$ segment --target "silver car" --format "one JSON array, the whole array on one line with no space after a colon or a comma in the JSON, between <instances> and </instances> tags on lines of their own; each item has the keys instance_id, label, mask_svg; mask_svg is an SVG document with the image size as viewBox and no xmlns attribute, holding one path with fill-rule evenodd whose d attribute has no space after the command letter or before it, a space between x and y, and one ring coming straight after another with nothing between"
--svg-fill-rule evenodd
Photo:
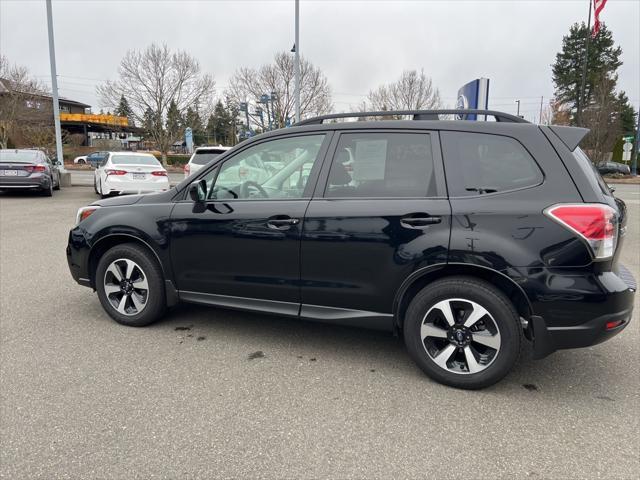
<instances>
[{"instance_id":1,"label":"silver car","mask_svg":"<svg viewBox=\"0 0 640 480\"><path fill-rule=\"evenodd\" d=\"M29 190L38 191L47 196L52 196L54 190L59 190L61 184L58 160L52 161L43 151L32 149L0 150L0 190Z\"/></svg>"}]
</instances>

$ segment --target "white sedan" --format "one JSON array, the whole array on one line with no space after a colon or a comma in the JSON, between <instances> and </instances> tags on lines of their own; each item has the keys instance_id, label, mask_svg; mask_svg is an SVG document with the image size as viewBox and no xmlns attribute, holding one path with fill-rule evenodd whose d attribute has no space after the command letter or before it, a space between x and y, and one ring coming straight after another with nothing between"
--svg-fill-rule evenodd
<instances>
[{"instance_id":1,"label":"white sedan","mask_svg":"<svg viewBox=\"0 0 640 480\"><path fill-rule=\"evenodd\" d=\"M110 152L104 161L100 163L95 171L95 189L98 194L103 197L114 194L143 193L161 192L169 189L170 185L167 172L153 155L145 153L129 152Z\"/></svg>"}]
</instances>

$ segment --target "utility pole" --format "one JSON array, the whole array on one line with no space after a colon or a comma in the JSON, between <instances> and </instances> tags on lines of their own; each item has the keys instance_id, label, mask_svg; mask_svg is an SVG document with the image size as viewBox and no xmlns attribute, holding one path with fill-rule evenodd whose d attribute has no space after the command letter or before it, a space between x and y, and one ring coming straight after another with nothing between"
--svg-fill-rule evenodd
<instances>
[{"instance_id":1,"label":"utility pole","mask_svg":"<svg viewBox=\"0 0 640 480\"><path fill-rule=\"evenodd\" d=\"M640 152L640 109L638 112L638 117L636 130L635 141L635 148L632 152L631 169L631 173L632 177L637 175L637 168L638 156Z\"/></svg>"},{"instance_id":2,"label":"utility pole","mask_svg":"<svg viewBox=\"0 0 640 480\"><path fill-rule=\"evenodd\" d=\"M541 96L540 106L539 117L539 124L542 124L542 120L543 104L543 96Z\"/></svg>"},{"instance_id":3,"label":"utility pole","mask_svg":"<svg viewBox=\"0 0 640 480\"><path fill-rule=\"evenodd\" d=\"M521 101L519 99L515 101L517 104L517 116L520 116L520 103Z\"/></svg>"},{"instance_id":4,"label":"utility pole","mask_svg":"<svg viewBox=\"0 0 640 480\"><path fill-rule=\"evenodd\" d=\"M61 173L65 173L63 152L61 134L58 91L56 65L54 38L51 0L46 0L47 21L48 29L49 50L52 90L53 111L55 130L57 159L60 163L59 170Z\"/></svg>"},{"instance_id":5,"label":"utility pole","mask_svg":"<svg viewBox=\"0 0 640 480\"><path fill-rule=\"evenodd\" d=\"M295 115L296 123L300 122L300 54L299 31L299 0L295 0L295 70Z\"/></svg>"},{"instance_id":6,"label":"utility pole","mask_svg":"<svg viewBox=\"0 0 640 480\"><path fill-rule=\"evenodd\" d=\"M582 72L581 85L578 93L577 106L576 123L579 127L581 124L581 117L583 105L582 104L582 98L583 98L586 81L588 58L589 47L591 34L591 18L592 6L593 0L589 0L589 10L587 28L586 32L585 47L585 51Z\"/></svg>"}]
</instances>

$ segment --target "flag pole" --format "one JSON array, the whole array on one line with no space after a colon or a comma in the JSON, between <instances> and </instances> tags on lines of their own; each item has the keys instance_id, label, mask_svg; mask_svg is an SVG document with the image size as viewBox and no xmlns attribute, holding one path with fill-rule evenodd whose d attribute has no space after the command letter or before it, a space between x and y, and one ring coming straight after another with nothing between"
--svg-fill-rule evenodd
<instances>
[{"instance_id":1,"label":"flag pole","mask_svg":"<svg viewBox=\"0 0 640 480\"><path fill-rule=\"evenodd\" d=\"M583 64L581 83L580 88L578 94L577 105L576 124L579 126L581 123L582 104L582 100L584 93L587 72L588 56L591 33L591 20L592 8L593 0L589 0L589 8L587 28L586 32L585 49Z\"/></svg>"}]
</instances>

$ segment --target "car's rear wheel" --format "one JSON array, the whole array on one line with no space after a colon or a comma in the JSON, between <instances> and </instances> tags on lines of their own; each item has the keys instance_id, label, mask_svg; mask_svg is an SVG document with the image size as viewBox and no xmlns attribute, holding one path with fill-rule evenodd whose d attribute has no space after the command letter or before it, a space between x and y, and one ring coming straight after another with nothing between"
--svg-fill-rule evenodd
<instances>
[{"instance_id":1,"label":"car's rear wheel","mask_svg":"<svg viewBox=\"0 0 640 480\"><path fill-rule=\"evenodd\" d=\"M48 197L52 197L53 195L53 178L51 178L47 187L46 187L41 190L41 194L44 196Z\"/></svg>"},{"instance_id":2,"label":"car's rear wheel","mask_svg":"<svg viewBox=\"0 0 640 480\"><path fill-rule=\"evenodd\" d=\"M166 298L162 271L155 257L148 251L142 247L134 244L122 244L109 249L101 258L96 269L95 284L100 301L106 312L117 322L129 326L139 327L148 325L158 320L164 313L166 306Z\"/></svg>"},{"instance_id":3,"label":"car's rear wheel","mask_svg":"<svg viewBox=\"0 0 640 480\"><path fill-rule=\"evenodd\" d=\"M450 277L430 284L417 294L411 302L405 316L404 337L410 355L427 375L438 382L459 388L476 389L487 387L501 380L511 369L518 359L523 335L518 313L505 295L489 283L469 277Z\"/></svg>"}]
</instances>

